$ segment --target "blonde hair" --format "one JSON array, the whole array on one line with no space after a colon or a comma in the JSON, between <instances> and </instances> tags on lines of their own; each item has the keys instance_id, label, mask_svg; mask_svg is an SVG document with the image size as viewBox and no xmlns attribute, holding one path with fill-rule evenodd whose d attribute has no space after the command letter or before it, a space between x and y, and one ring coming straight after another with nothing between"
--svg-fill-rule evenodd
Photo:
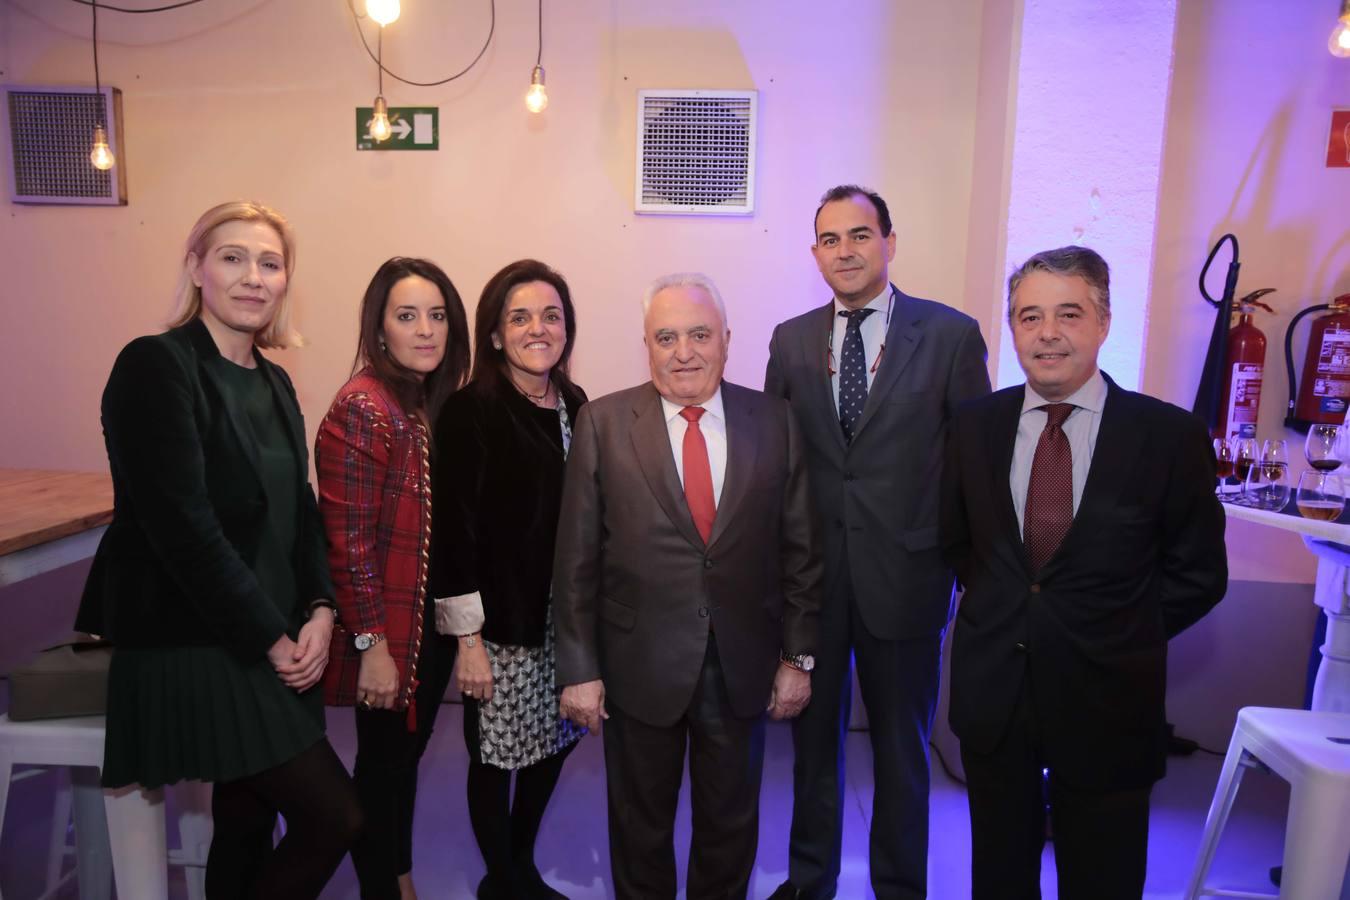
<instances>
[{"instance_id":1,"label":"blonde hair","mask_svg":"<svg viewBox=\"0 0 1350 900\"><path fill-rule=\"evenodd\" d=\"M189 234L185 248L182 270L175 295L175 311L169 324L170 328L182 326L199 317L202 309L201 289L192 281L191 258L203 259L209 250L212 235L218 227L232 221L261 222L271 227L282 241L287 288L278 301L275 313L269 324L254 335L254 345L267 349L280 349L303 346L303 338L290 327L290 282L295 268L295 236L289 222L276 210L254 201L232 201L210 208L199 218Z\"/></svg>"}]
</instances>

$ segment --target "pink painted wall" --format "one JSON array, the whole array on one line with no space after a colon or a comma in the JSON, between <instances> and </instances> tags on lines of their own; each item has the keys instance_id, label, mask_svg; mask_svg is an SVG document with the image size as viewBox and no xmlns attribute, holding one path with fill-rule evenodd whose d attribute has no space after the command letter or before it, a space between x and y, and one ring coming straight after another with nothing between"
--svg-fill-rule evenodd
<instances>
[{"instance_id":1,"label":"pink painted wall","mask_svg":"<svg viewBox=\"0 0 1350 900\"><path fill-rule=\"evenodd\" d=\"M544 54L551 104L540 118L527 114L522 100L535 56L535 3L498 0L495 42L472 74L441 88L412 88L385 81L390 105L439 105L442 149L434 153L359 153L354 150L354 107L372 103L376 70L361 48L345 3L217 1L157 16L100 15L102 77L123 90L130 206L118 209L7 206L0 218L0 378L15 388L0 393L0 466L104 467L97 400L115 353L130 337L159 330L167 314L185 234L200 211L223 199L246 195L273 204L293 219L301 242L293 288L307 349L278 355L295 378L311 432L351 365L358 299L379 262L393 254L426 255L443 264L471 306L490 274L513 259L532 254L557 266L571 281L581 320L574 374L595 395L646 379L638 302L647 281L671 270L702 269L718 281L728 301L733 335L729 378L759 387L772 325L828 298L810 256L811 217L821 191L840 181L871 183L891 200L901 237L894 278L908 290L963 305L979 47L969 39L980 20L981 0L860 0L847 13L811 0L659 4L636 0L577 0L545 4ZM753 217L651 217L632 213L636 90L640 88L759 89L758 211ZM48 0L0 1L0 81L33 84L92 83L87 7ZM423 81L458 69L476 53L488 26L488 0L449 4L411 1L384 41L388 65Z\"/></svg>"}]
</instances>

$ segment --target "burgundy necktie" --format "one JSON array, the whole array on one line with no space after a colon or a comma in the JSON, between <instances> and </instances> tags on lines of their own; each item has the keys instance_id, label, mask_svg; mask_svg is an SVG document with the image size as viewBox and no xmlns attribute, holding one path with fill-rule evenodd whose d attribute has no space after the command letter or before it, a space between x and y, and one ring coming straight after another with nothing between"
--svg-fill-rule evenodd
<instances>
[{"instance_id":1,"label":"burgundy necktie","mask_svg":"<svg viewBox=\"0 0 1350 900\"><path fill-rule=\"evenodd\" d=\"M679 413L687 422L682 448L684 488L687 503L695 525L706 545L710 540L716 513L710 464L706 442L699 426L699 421L705 411L702 407L685 407Z\"/></svg>"},{"instance_id":2,"label":"burgundy necktie","mask_svg":"<svg viewBox=\"0 0 1350 900\"><path fill-rule=\"evenodd\" d=\"M1024 542L1033 573L1038 573L1055 554L1073 523L1073 472L1071 447L1062 427L1075 406L1065 403L1055 403L1040 407L1047 412L1047 420L1038 442L1033 459L1024 510Z\"/></svg>"}]
</instances>

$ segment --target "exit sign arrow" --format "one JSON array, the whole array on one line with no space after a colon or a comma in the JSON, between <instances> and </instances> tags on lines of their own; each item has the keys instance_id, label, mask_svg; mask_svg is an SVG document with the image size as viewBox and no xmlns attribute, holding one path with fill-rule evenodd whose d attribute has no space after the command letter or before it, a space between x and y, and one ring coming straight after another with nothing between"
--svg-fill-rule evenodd
<instances>
[{"instance_id":1,"label":"exit sign arrow","mask_svg":"<svg viewBox=\"0 0 1350 900\"><path fill-rule=\"evenodd\" d=\"M439 146L439 109L435 107L388 107L391 135L386 141L376 142L368 133L374 110L370 107L357 107L355 111L356 139L356 149L361 151L420 150L437 150Z\"/></svg>"}]
</instances>

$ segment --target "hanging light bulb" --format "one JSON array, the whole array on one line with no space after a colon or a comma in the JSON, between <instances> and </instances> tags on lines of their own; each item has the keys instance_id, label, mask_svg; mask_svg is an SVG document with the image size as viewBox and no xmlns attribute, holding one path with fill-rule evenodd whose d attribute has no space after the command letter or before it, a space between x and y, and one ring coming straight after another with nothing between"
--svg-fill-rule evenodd
<instances>
[{"instance_id":1,"label":"hanging light bulb","mask_svg":"<svg viewBox=\"0 0 1350 900\"><path fill-rule=\"evenodd\" d=\"M1342 0L1339 21L1329 37L1328 46L1329 51L1335 56L1343 58L1350 57L1350 0Z\"/></svg>"},{"instance_id":2,"label":"hanging light bulb","mask_svg":"<svg viewBox=\"0 0 1350 900\"><path fill-rule=\"evenodd\" d=\"M116 160L108 144L106 131L102 125L97 125L94 130L92 149L89 158L92 165L97 169L105 172L114 166Z\"/></svg>"},{"instance_id":3,"label":"hanging light bulb","mask_svg":"<svg viewBox=\"0 0 1350 900\"><path fill-rule=\"evenodd\" d=\"M377 142L383 142L393 135L386 102L382 96L377 96L374 102L373 116L369 126L369 136Z\"/></svg>"},{"instance_id":4,"label":"hanging light bulb","mask_svg":"<svg viewBox=\"0 0 1350 900\"><path fill-rule=\"evenodd\" d=\"M382 27L390 25L399 18L401 10L400 5L400 0L366 0L366 11L368 16Z\"/></svg>"},{"instance_id":5,"label":"hanging light bulb","mask_svg":"<svg viewBox=\"0 0 1350 900\"><path fill-rule=\"evenodd\" d=\"M535 66L532 72L530 86L525 98L526 106L531 113L541 113L547 106L549 102L546 89L544 70L542 66Z\"/></svg>"}]
</instances>

